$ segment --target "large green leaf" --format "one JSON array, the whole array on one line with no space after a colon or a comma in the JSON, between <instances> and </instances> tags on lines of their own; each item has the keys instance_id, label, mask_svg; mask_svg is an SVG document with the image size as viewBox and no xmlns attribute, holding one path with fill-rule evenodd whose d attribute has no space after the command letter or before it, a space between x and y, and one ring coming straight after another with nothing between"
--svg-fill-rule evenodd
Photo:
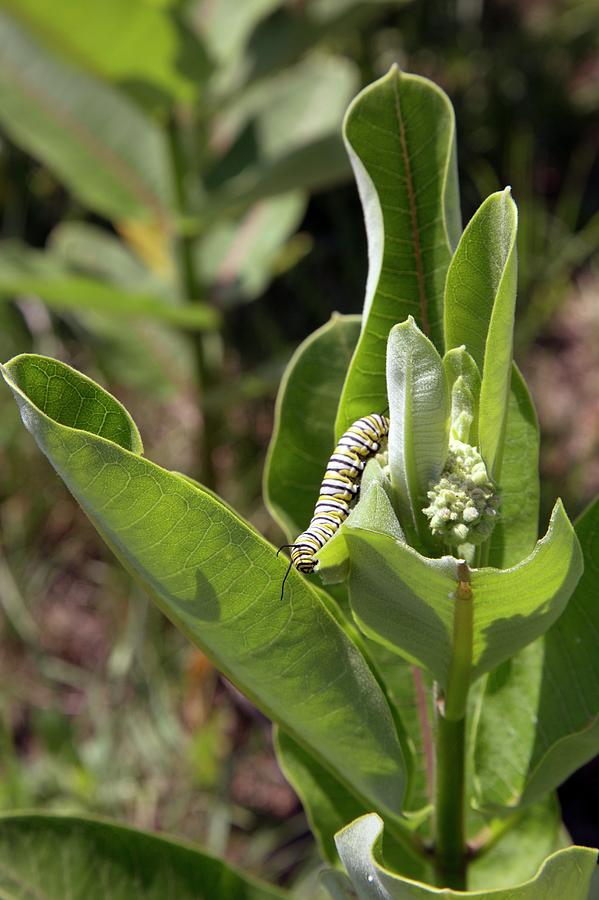
<instances>
[{"instance_id":1,"label":"large green leaf","mask_svg":"<svg viewBox=\"0 0 599 900\"><path fill-rule=\"evenodd\" d=\"M548 856L563 845L560 832L561 820L559 805L555 796L551 795L542 802L534 805L512 817L511 821L496 819L478 835L474 835L471 843L474 854L468 865L468 887L470 891L488 891L492 889L506 888L533 878ZM382 836L383 845L381 862L394 873L429 884L434 880L432 865L425 873L413 874L400 866L404 860L391 857L388 851L389 841L389 830L386 826ZM337 859L337 855L329 858L334 863ZM481 836L486 842L481 846Z\"/></svg>"},{"instance_id":2,"label":"large green leaf","mask_svg":"<svg viewBox=\"0 0 599 900\"><path fill-rule=\"evenodd\" d=\"M404 879L384 867L380 860L380 843L384 824L377 815L371 814L358 819L336 836L338 850L359 900L423 900L441 896L447 900L466 898L473 900L564 900L586 900L598 851L583 847L569 847L552 854L543 864L533 878L515 886L497 890L454 891L447 888L441 891L425 884Z\"/></svg>"},{"instance_id":3,"label":"large green leaf","mask_svg":"<svg viewBox=\"0 0 599 900\"><path fill-rule=\"evenodd\" d=\"M561 846L561 818L559 804L556 797L551 794L542 801L517 814L512 820L497 819L483 832L487 838L487 842L474 858L468 867L468 886L470 890L482 890L492 888L505 888L533 877L546 858Z\"/></svg>"},{"instance_id":4,"label":"large green leaf","mask_svg":"<svg viewBox=\"0 0 599 900\"><path fill-rule=\"evenodd\" d=\"M326 464L334 446L334 424L339 395L350 359L359 333L360 323L359 316L335 316L300 345L289 364L280 387L275 414L275 422L265 472L264 489L269 511L291 540L306 528L311 518Z\"/></svg>"},{"instance_id":5,"label":"large green leaf","mask_svg":"<svg viewBox=\"0 0 599 900\"><path fill-rule=\"evenodd\" d=\"M143 584L158 605L192 641L199 645L223 672L258 704L273 720L280 723L366 802L399 813L404 785L404 764L392 717L383 694L358 650L320 601L317 593L294 568L290 573L282 603L279 593L287 565L251 527L211 494L177 474L169 472L144 459L137 429L122 406L104 390L67 366L44 357L26 355L14 358L2 371L18 403L24 423L115 554Z\"/></svg>"},{"instance_id":6,"label":"large green leaf","mask_svg":"<svg viewBox=\"0 0 599 900\"><path fill-rule=\"evenodd\" d=\"M361 803L303 748L283 731L277 729L275 743L277 758L284 775L299 796L310 825L311 831L318 845L322 858L337 866L338 858L333 835L342 827L366 812Z\"/></svg>"},{"instance_id":7,"label":"large green leaf","mask_svg":"<svg viewBox=\"0 0 599 900\"><path fill-rule=\"evenodd\" d=\"M386 408L384 359L387 336L392 326L412 315L421 329L442 350L442 304L446 271L461 229L456 164L453 110L445 94L431 82L418 76L403 74L394 66L388 74L361 92L351 104L345 119L344 134L363 206L369 250L369 268L365 302L363 330L347 378L337 422L337 430L340 434L359 416Z\"/></svg>"},{"instance_id":8,"label":"large green leaf","mask_svg":"<svg viewBox=\"0 0 599 900\"><path fill-rule=\"evenodd\" d=\"M599 751L599 659L597 653L597 641L599 633L599 607L597 603L597 582L599 551L599 499L587 509L576 525L576 531L583 551L585 567L583 575L565 611L541 641L537 642L490 676L480 715L475 760L480 804L491 807L508 807L533 801L558 785Z\"/></svg>"},{"instance_id":9,"label":"large green leaf","mask_svg":"<svg viewBox=\"0 0 599 900\"><path fill-rule=\"evenodd\" d=\"M125 218L146 214L162 220L170 200L171 186L164 139L159 129L129 100L111 87L52 56L5 13L0 13L0 122L8 135L28 152L46 164L85 205L110 218Z\"/></svg>"},{"instance_id":10,"label":"large green leaf","mask_svg":"<svg viewBox=\"0 0 599 900\"><path fill-rule=\"evenodd\" d=\"M509 189L486 198L464 231L448 270L445 294L444 327L447 350L464 344L482 372L480 404L479 447L490 475L499 477L508 399L511 381L513 327L517 284L517 211Z\"/></svg>"},{"instance_id":11,"label":"large green leaf","mask_svg":"<svg viewBox=\"0 0 599 900\"><path fill-rule=\"evenodd\" d=\"M478 805L487 810L495 811L518 806L526 783L531 754L538 727L538 707L543 668L544 639L539 639L524 649L512 659L507 661L488 677L479 707L474 758L476 796ZM497 747L501 747L501 753L497 754Z\"/></svg>"},{"instance_id":12,"label":"large green leaf","mask_svg":"<svg viewBox=\"0 0 599 900\"><path fill-rule=\"evenodd\" d=\"M0 5L38 36L50 49L78 64L82 64L100 75L123 82L142 82L181 100L191 100L197 90L195 82L204 68L197 64L202 58L201 47L196 42L194 58L184 57L184 45L180 28L167 10L141 0L94 0L62 0L54 5L42 0L1 0ZM183 72L184 66L188 69L194 63L192 71Z\"/></svg>"},{"instance_id":13,"label":"large green leaf","mask_svg":"<svg viewBox=\"0 0 599 900\"><path fill-rule=\"evenodd\" d=\"M522 770L526 768L530 753L530 746L536 732L536 706L542 667L543 638L539 638L503 664L487 678L477 704L476 721L480 729L477 733L475 782L483 806L516 803L522 784ZM538 463L539 447L539 428L533 404L521 374L514 363L506 424L503 465L501 475L501 516L491 537L489 559L492 565L502 568L514 566L533 550L538 532L539 497L540 491ZM490 783L497 779L501 786L497 793ZM499 758L496 749L499 744L503 750ZM559 621L552 628L559 628Z\"/></svg>"},{"instance_id":14,"label":"large green leaf","mask_svg":"<svg viewBox=\"0 0 599 900\"><path fill-rule=\"evenodd\" d=\"M499 568L506 568L516 564L532 551L538 536L539 499L540 492L539 477L539 428L533 403L523 378L514 363L512 373L511 389L508 404L500 485L501 506L499 519L491 536L489 559L490 564Z\"/></svg>"},{"instance_id":15,"label":"large green leaf","mask_svg":"<svg viewBox=\"0 0 599 900\"><path fill-rule=\"evenodd\" d=\"M388 697L400 716L406 735L407 748L405 754L408 765L408 786L404 803L404 813L414 821L424 822L432 813L432 801L434 786L434 692L432 680L427 672L407 661L378 642L367 641L370 656L384 681Z\"/></svg>"},{"instance_id":16,"label":"large green leaf","mask_svg":"<svg viewBox=\"0 0 599 900\"><path fill-rule=\"evenodd\" d=\"M314 836L324 859L335 865L339 862L334 839L335 833L352 821L368 812L329 771L295 741L279 729L276 738L277 758L286 777L300 797ZM386 834L384 853L387 863L408 877L425 879L430 873L430 864L423 852L417 852L413 836L407 829L402 829L395 824Z\"/></svg>"},{"instance_id":17,"label":"large green leaf","mask_svg":"<svg viewBox=\"0 0 599 900\"><path fill-rule=\"evenodd\" d=\"M0 895L7 900L139 900L277 900L289 896L286 892L259 882L218 859L188 844L165 837L94 819L42 814L15 814L0 817Z\"/></svg>"},{"instance_id":18,"label":"large green leaf","mask_svg":"<svg viewBox=\"0 0 599 900\"><path fill-rule=\"evenodd\" d=\"M383 685L391 707L398 715L401 726L401 737L408 776L408 782L404 804L404 812L411 822L421 824L430 817L434 775L433 724L434 719L432 681L427 672L413 665L378 641L362 638L361 647ZM360 499L336 533L317 554L319 575L326 584L335 583L348 577L349 569L348 551L345 536L349 529L356 528L377 531L403 543L405 540L384 485L390 487L377 460L372 458L368 463L362 477Z\"/></svg>"},{"instance_id":19,"label":"large green leaf","mask_svg":"<svg viewBox=\"0 0 599 900\"><path fill-rule=\"evenodd\" d=\"M354 614L365 633L419 665L426 667L445 688L451 661L455 594L458 578L457 560L452 557L429 559L384 531L384 525L377 533L375 520L385 501L384 490L374 483L355 509L361 512L345 522L344 533L350 556L350 600ZM470 574L473 606L472 677L477 678L496 667L546 631L563 611L582 571L582 558L579 545L562 505L557 502L546 536L538 542L532 553L517 566L505 570L486 568L472 570Z\"/></svg>"},{"instance_id":20,"label":"large green leaf","mask_svg":"<svg viewBox=\"0 0 599 900\"><path fill-rule=\"evenodd\" d=\"M85 275L81 275L64 264L56 254L33 250L22 244L12 241L0 242L0 299L10 299L15 296L32 295L39 297L52 308L85 312L92 311L120 318L149 318L187 329L213 329L217 327L220 318L216 310L203 303L187 303L173 302L162 297L131 290L125 290L107 282Z\"/></svg>"},{"instance_id":21,"label":"large green leaf","mask_svg":"<svg viewBox=\"0 0 599 900\"><path fill-rule=\"evenodd\" d=\"M333 604L332 609L345 629L349 629L382 685L391 708L395 713L406 764L408 780L403 806L406 824L424 834L430 823L434 784L434 741L433 734L434 712L434 696L432 680L428 673L417 666L412 665L396 653L389 650L380 643L356 634L355 626L349 624L337 606ZM364 483L368 478L365 472L362 488L365 493L367 507L369 487ZM360 513L358 504L351 515L359 521ZM325 551L338 540L336 535L326 546ZM385 519L385 513L382 509L377 524L381 525L381 518ZM393 520L387 520L387 526L394 529ZM394 513L387 500L387 513Z\"/></svg>"},{"instance_id":22,"label":"large green leaf","mask_svg":"<svg viewBox=\"0 0 599 900\"><path fill-rule=\"evenodd\" d=\"M394 327L389 334L387 349L387 387L389 402L390 430L388 443L391 478L399 510L401 525L410 536L421 535L426 543L433 542L422 511L427 504L427 492L431 484L439 479L447 455L449 434L449 401L446 376L439 353L431 342L420 330L410 315L407 321Z\"/></svg>"}]
</instances>

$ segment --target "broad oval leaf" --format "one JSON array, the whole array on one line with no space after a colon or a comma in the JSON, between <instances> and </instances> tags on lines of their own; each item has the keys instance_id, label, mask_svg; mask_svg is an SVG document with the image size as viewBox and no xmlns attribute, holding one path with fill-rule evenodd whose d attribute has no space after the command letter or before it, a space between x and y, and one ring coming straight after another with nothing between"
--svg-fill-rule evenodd
<instances>
[{"instance_id":1,"label":"broad oval leaf","mask_svg":"<svg viewBox=\"0 0 599 900\"><path fill-rule=\"evenodd\" d=\"M440 355L432 343L420 330L410 315L407 321L394 327L389 334L387 349L387 385L390 421L389 442L389 466L401 524L415 544L417 535L424 547L433 543L422 509L427 505L427 492L431 484L438 480L447 456L449 433L449 402L446 378Z\"/></svg>"},{"instance_id":2,"label":"broad oval leaf","mask_svg":"<svg viewBox=\"0 0 599 900\"><path fill-rule=\"evenodd\" d=\"M360 645L364 656L368 658L377 678L383 685L390 707L395 711L398 730L404 753L408 778L404 807L404 815L412 828L421 825L430 817L433 782L432 689L427 674L378 642L361 638ZM405 539L389 498L390 486L376 458L369 461L363 474L359 501L336 533L317 554L318 564L317 572L325 583L334 583L346 579L349 573L349 562L345 534L347 528L360 528L379 532L403 543Z\"/></svg>"},{"instance_id":3,"label":"broad oval leaf","mask_svg":"<svg viewBox=\"0 0 599 900\"><path fill-rule=\"evenodd\" d=\"M334 446L334 424L339 396L348 365L359 334L360 320L359 316L344 316L334 315L330 321L307 338L297 349L288 365L279 390L275 412L275 421L264 476L264 494L270 513L291 540L305 529L310 521L327 462Z\"/></svg>"},{"instance_id":4,"label":"broad oval leaf","mask_svg":"<svg viewBox=\"0 0 599 900\"><path fill-rule=\"evenodd\" d=\"M96 212L113 219L147 216L159 221L165 219L171 198L171 189L166 147L162 133L141 111L136 105L110 86L52 56L5 13L0 12L0 121L9 136L20 146L47 165L82 202Z\"/></svg>"},{"instance_id":5,"label":"broad oval leaf","mask_svg":"<svg viewBox=\"0 0 599 900\"><path fill-rule=\"evenodd\" d=\"M384 357L388 333L393 325L412 315L423 332L431 338L439 349L443 349L442 316L445 275L461 230L453 110L447 97L436 85L424 78L400 72L394 65L389 73L361 92L349 107L345 120L344 135L363 207L368 243L369 267L362 332L345 384L337 421L338 436L361 415L385 410L386 402Z\"/></svg>"},{"instance_id":6,"label":"broad oval leaf","mask_svg":"<svg viewBox=\"0 0 599 900\"><path fill-rule=\"evenodd\" d=\"M492 820L489 826L481 831L489 843L477 848L478 852L468 867L468 886L470 890L483 890L491 888L505 888L534 877L539 868L550 854L564 846L560 808L556 795L550 794L540 802L530 806L527 810L507 821L503 818Z\"/></svg>"},{"instance_id":7,"label":"broad oval leaf","mask_svg":"<svg viewBox=\"0 0 599 900\"><path fill-rule=\"evenodd\" d=\"M96 819L46 814L18 814L0 816L0 891L7 900L111 900L243 900L282 900L289 895L284 891L261 882L243 873L221 860L184 842Z\"/></svg>"},{"instance_id":8,"label":"broad oval leaf","mask_svg":"<svg viewBox=\"0 0 599 900\"><path fill-rule=\"evenodd\" d=\"M474 772L475 804L488 813L499 813L517 807L520 803L527 779L532 750L535 743L538 721L538 709L543 669L544 638L540 638L488 675L477 716L474 752ZM499 746L502 753L496 753Z\"/></svg>"},{"instance_id":9,"label":"broad oval leaf","mask_svg":"<svg viewBox=\"0 0 599 900\"><path fill-rule=\"evenodd\" d=\"M517 211L508 188L489 196L479 208L465 229L449 267L445 291L444 327L447 350L464 344L482 373L478 446L491 476L497 478L501 468L501 456L511 378L513 329L517 284Z\"/></svg>"},{"instance_id":10,"label":"broad oval leaf","mask_svg":"<svg viewBox=\"0 0 599 900\"><path fill-rule=\"evenodd\" d=\"M534 549L524 560L508 569L483 568L472 573L471 584L475 598L475 613L473 659L473 677L477 677L495 668L548 630L564 611L583 572L583 559L579 541L559 499L553 510L546 535L538 541Z\"/></svg>"},{"instance_id":11,"label":"broad oval leaf","mask_svg":"<svg viewBox=\"0 0 599 900\"><path fill-rule=\"evenodd\" d=\"M597 637L599 633L599 608L597 602L599 500L595 500L576 524L576 532L581 545L585 564L584 572L563 614L544 637L490 676L480 715L475 756L476 779L481 806L489 808L513 807L534 801L559 785L574 771L599 752L599 660L597 654ZM502 747L499 759L496 752L497 745Z\"/></svg>"},{"instance_id":12,"label":"broad oval leaf","mask_svg":"<svg viewBox=\"0 0 599 900\"><path fill-rule=\"evenodd\" d=\"M424 557L411 547L384 533L352 527L349 518L344 533L350 556L350 600L355 617L366 634L413 662L429 669L442 687L446 687L452 655L453 622L458 561L449 555L436 560ZM516 566L505 570L486 568L471 570L473 617L472 680L493 669L548 630L564 609L582 571L582 559L579 544L560 502L555 507L547 533L528 557ZM379 485L373 485L366 500L377 491L383 493Z\"/></svg>"},{"instance_id":13,"label":"broad oval leaf","mask_svg":"<svg viewBox=\"0 0 599 900\"><path fill-rule=\"evenodd\" d=\"M277 757L285 776L299 796L323 858L334 865L339 863L334 837L335 833L356 818L368 812L347 790L343 785L312 756L286 733L278 728L276 736L276 747ZM390 866L408 877L425 879L430 876L430 861L418 844L414 836L405 826L394 823L387 831L385 838L384 856Z\"/></svg>"},{"instance_id":14,"label":"broad oval leaf","mask_svg":"<svg viewBox=\"0 0 599 900\"><path fill-rule=\"evenodd\" d=\"M404 767L401 749L386 699L359 651L321 603L317 592L292 568L281 603L280 591L287 564L259 534L215 497L178 474L166 471L143 458L136 428L122 406L100 387L62 363L42 357L25 355L13 359L2 370L20 408L23 421L107 543L130 572L139 579L156 603L191 640L273 720L280 723L365 801L399 814L404 786Z\"/></svg>"},{"instance_id":15,"label":"broad oval leaf","mask_svg":"<svg viewBox=\"0 0 599 900\"><path fill-rule=\"evenodd\" d=\"M496 890L455 891L447 888L440 890L425 884L403 878L386 869L380 862L380 845L383 829L383 822L377 815L371 814L357 820L336 835L337 848L359 900L429 900L441 896L449 900L463 898L474 900L562 900L566 897L570 900L587 900L590 882L597 859L597 851L584 847L571 847L560 850L548 857L532 879L512 887Z\"/></svg>"}]
</instances>

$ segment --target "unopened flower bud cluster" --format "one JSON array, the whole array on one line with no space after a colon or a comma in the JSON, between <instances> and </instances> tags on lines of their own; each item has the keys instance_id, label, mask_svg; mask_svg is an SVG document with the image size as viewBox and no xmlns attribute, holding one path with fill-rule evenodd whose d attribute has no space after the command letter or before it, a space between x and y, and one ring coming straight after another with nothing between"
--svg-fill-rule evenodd
<instances>
[{"instance_id":1,"label":"unopened flower bud cluster","mask_svg":"<svg viewBox=\"0 0 599 900\"><path fill-rule=\"evenodd\" d=\"M422 510L429 520L431 531L449 545L478 544L487 539L492 531L498 516L499 498L495 485L490 479L481 456L476 448L457 440L451 440L447 460L440 480L427 494L431 504Z\"/></svg>"}]
</instances>

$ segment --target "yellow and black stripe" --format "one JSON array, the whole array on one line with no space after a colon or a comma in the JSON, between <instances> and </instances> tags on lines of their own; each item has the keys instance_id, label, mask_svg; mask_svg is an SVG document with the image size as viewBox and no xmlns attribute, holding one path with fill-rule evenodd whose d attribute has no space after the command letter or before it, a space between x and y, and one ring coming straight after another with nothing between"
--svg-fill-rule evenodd
<instances>
[{"instance_id":1,"label":"yellow and black stripe","mask_svg":"<svg viewBox=\"0 0 599 900\"><path fill-rule=\"evenodd\" d=\"M315 555L334 534L348 515L352 503L359 492L361 475L368 459L380 450L382 439L388 435L390 421L383 415L375 413L363 417L353 423L340 439L328 462L313 515L308 528L299 536L291 547L291 564L298 570L305 573L313 572L316 564Z\"/></svg>"}]
</instances>

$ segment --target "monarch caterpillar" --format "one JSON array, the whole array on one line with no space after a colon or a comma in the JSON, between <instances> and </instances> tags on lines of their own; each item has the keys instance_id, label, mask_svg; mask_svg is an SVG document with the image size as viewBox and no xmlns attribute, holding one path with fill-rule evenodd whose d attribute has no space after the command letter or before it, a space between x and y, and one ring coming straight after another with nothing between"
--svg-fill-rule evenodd
<instances>
[{"instance_id":1,"label":"monarch caterpillar","mask_svg":"<svg viewBox=\"0 0 599 900\"><path fill-rule=\"evenodd\" d=\"M328 462L313 515L308 527L292 544L283 546L291 548L291 560L282 585L281 598L283 594L284 585L292 566L299 571L308 574L314 571L316 564L315 555L335 533L350 512L350 506L360 490L360 477L369 458L380 450L382 440L389 433L389 419L382 414L374 413L356 420L341 437Z\"/></svg>"}]
</instances>

